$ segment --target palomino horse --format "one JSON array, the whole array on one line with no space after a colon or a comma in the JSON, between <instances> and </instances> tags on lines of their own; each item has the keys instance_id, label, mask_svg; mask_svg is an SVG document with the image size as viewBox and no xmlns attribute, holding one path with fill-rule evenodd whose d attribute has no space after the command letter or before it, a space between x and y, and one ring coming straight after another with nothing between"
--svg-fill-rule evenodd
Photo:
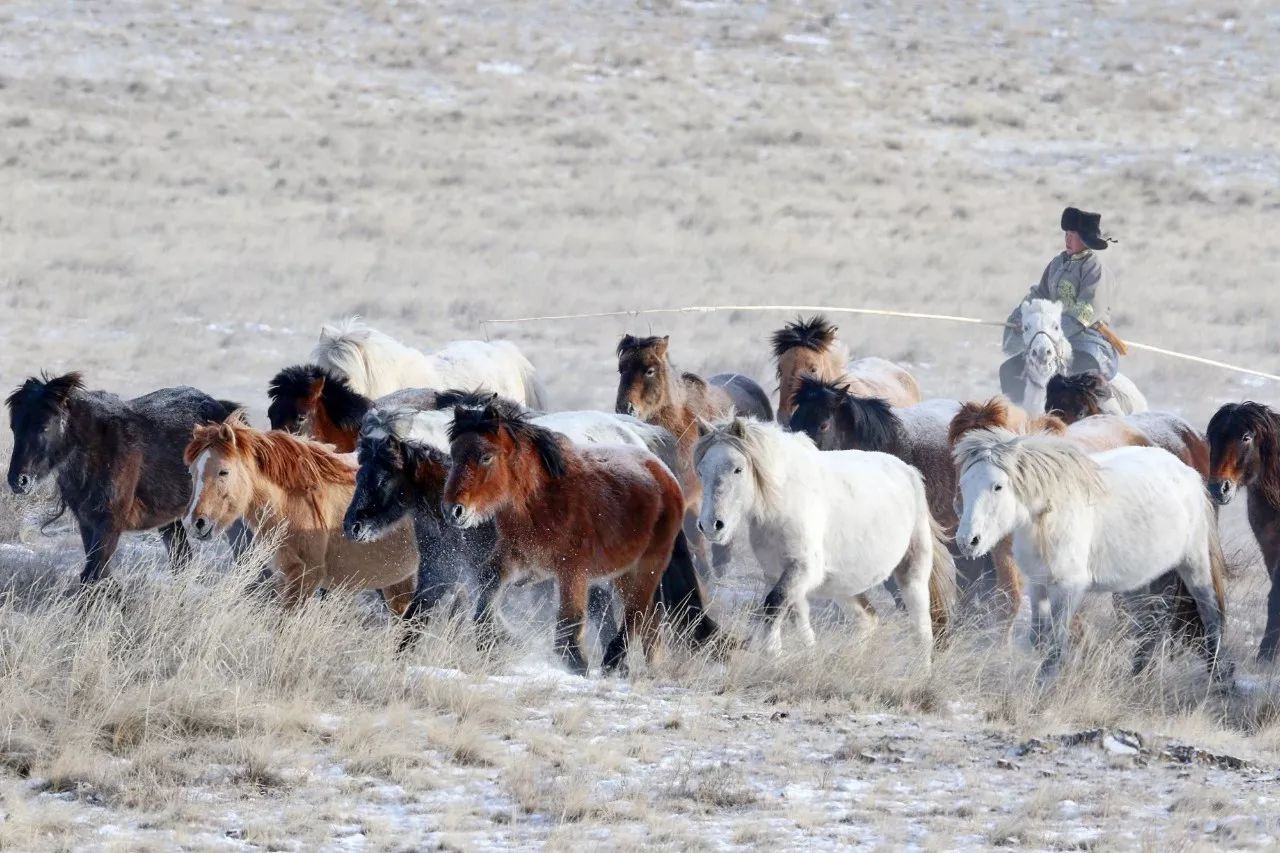
<instances>
[{"instance_id":1,"label":"palomino horse","mask_svg":"<svg viewBox=\"0 0 1280 853\"><path fill-rule=\"evenodd\" d=\"M410 514L413 518L424 560L433 566L431 573L420 577L420 586L409 616L424 616L445 596L463 585L477 588L477 603L492 602L498 578L495 524L489 521L466 530L454 527L443 517L442 496L450 465L447 419L440 433L439 413L374 409L367 417L359 439L359 470L356 490L344 520L344 532L352 540L369 541L379 538ZM700 611L702 598L696 574L682 575L677 561L663 574L658 597L665 611L680 621L697 643L710 638L715 624ZM568 419L560 418L563 433L579 444L604 443L627 444L643 448L644 443L619 433L611 437L584 419L576 426ZM476 607L475 616L482 646L493 639L493 615L487 607ZM487 400L485 405L506 406L507 418L521 415L514 402ZM602 593L608 604L607 590L593 586L591 594ZM556 422L554 415L532 420ZM594 601L591 610L608 610ZM660 428L639 424L650 431Z\"/></svg>"},{"instance_id":2,"label":"palomino horse","mask_svg":"<svg viewBox=\"0 0 1280 853\"><path fill-rule=\"evenodd\" d=\"M1168 413L1142 413L1124 418L1108 415L1095 415L1069 425L1056 415L1030 415L1001 395L987 401L965 403L951 423L947 440L953 448L963 436L975 430L1004 429L1020 434L1046 434L1060 437L1088 454L1129 446L1139 447L1156 446L1167 450L1198 473L1203 470L1203 441L1189 424ZM1149 622L1166 609L1170 612L1171 626L1176 636L1188 643L1197 643L1203 638L1204 628L1192 597L1176 574L1170 573L1149 586L1146 596L1123 599L1121 603L1137 620ZM1007 614L1010 627L1020 605L1022 582L1012 551L1012 541L1009 537L994 546L991 553L1000 587L1006 592ZM1215 586L1224 596L1225 574L1215 572ZM1149 422L1159 426L1145 433L1138 425ZM1148 616L1136 611L1151 611Z\"/></svg>"},{"instance_id":3,"label":"palomino horse","mask_svg":"<svg viewBox=\"0 0 1280 853\"><path fill-rule=\"evenodd\" d=\"M921 393L915 378L903 368L882 358L870 357L850 360L847 348L835 338L838 328L819 314L806 320L801 317L774 333L771 339L779 383L778 422L789 426L796 404L794 397L801 377L812 376L824 381L847 386L852 394L859 397L884 399L892 405L902 407L915 405L921 401Z\"/></svg>"},{"instance_id":4,"label":"palomino horse","mask_svg":"<svg viewBox=\"0 0 1280 853\"><path fill-rule=\"evenodd\" d=\"M1231 665L1218 663L1225 602L1215 580L1225 569L1214 512L1197 473L1160 448L1128 447L1089 455L1067 441L1049 436L1022 436L998 429L969 432L956 447L964 509L955 539L968 555L980 556L1012 534L1015 558L1031 585L1033 640L1048 647L1041 675L1055 675L1067 651L1073 614L1086 591L1130 592L1138 590L1172 569L1191 593L1206 631L1202 649L1214 678L1229 676ZM1150 662L1157 632L1145 630L1134 666L1139 671Z\"/></svg>"},{"instance_id":5,"label":"palomino horse","mask_svg":"<svg viewBox=\"0 0 1280 853\"><path fill-rule=\"evenodd\" d=\"M268 388L269 399L268 418L272 429L279 429L310 437L318 441L332 445L341 453L353 452L363 418L377 404L385 407L404 406L425 409L437 408L437 393L429 389L407 389L394 391L376 400L355 392L344 378L318 365L306 364L285 368L272 378Z\"/></svg>"},{"instance_id":6,"label":"palomino horse","mask_svg":"<svg viewBox=\"0 0 1280 853\"><path fill-rule=\"evenodd\" d=\"M1021 324L1025 350L1024 365L1025 389L1022 405L1031 415L1042 414L1049 410L1046 406L1047 386L1053 376L1069 374L1073 360L1073 348L1062 328L1062 304L1053 300L1034 299L1023 303L1021 307ZM1112 395L1104 410L1107 414L1126 415L1148 410L1147 401L1131 380L1118 373L1110 382Z\"/></svg>"},{"instance_id":7,"label":"palomino horse","mask_svg":"<svg viewBox=\"0 0 1280 853\"><path fill-rule=\"evenodd\" d=\"M656 652L655 591L669 564L679 561L687 577L694 571L681 529L685 497L668 467L645 449L612 445L576 446L561 435L492 405L480 409L456 407L450 431L451 465L443 496L448 516L455 525L468 530L492 519L497 528L499 588L526 572L552 576L559 582L560 602L555 639L556 650L575 673L586 674L587 663L582 646L588 586L612 578L623 604L623 628L606 649L603 664L607 671L625 666L628 643L641 640L647 659Z\"/></svg>"},{"instance_id":8,"label":"palomino horse","mask_svg":"<svg viewBox=\"0 0 1280 853\"><path fill-rule=\"evenodd\" d=\"M701 424L695 459L705 489L697 526L716 544L746 535L771 588L764 603L766 649L778 651L783 617L794 614L803 641L810 646L815 641L809 618L808 596L819 595L849 601L895 576L909 617L922 646L926 667L931 659L932 639L945 629L954 582L954 565L941 531L930 512L921 476L916 469L886 454L851 451L820 452L804 434L788 432L775 423L735 418L716 424Z\"/></svg>"},{"instance_id":9,"label":"palomino horse","mask_svg":"<svg viewBox=\"0 0 1280 853\"><path fill-rule=\"evenodd\" d=\"M693 449L697 439L696 420L721 417L731 412L763 419L772 419L773 415L767 394L756 382L739 373L718 373L705 380L694 374L677 371L669 356L669 336L639 338L626 334L617 345L619 381L614 410L663 427L677 438L679 451L677 468L673 469L683 487L689 509L685 532L697 545L697 552L703 565L710 564L704 545L692 527L702 490L693 466ZM714 560L716 566L727 562L728 551L721 551Z\"/></svg>"},{"instance_id":10,"label":"palomino horse","mask_svg":"<svg viewBox=\"0 0 1280 853\"><path fill-rule=\"evenodd\" d=\"M545 408L545 392L533 366L514 344L507 342L462 341L451 343L435 353L425 354L365 325L356 317L334 326L324 325L310 360L347 380L352 390L368 398L377 398L403 388L483 388L535 408Z\"/></svg>"},{"instance_id":11,"label":"palomino horse","mask_svg":"<svg viewBox=\"0 0 1280 853\"><path fill-rule=\"evenodd\" d=\"M1271 584L1268 602L1266 625L1258 654L1259 660L1274 661L1280 642L1280 414L1255 401L1221 406L1210 421L1207 432L1211 451L1209 482L1209 494L1220 506L1229 503L1240 488L1248 488L1247 512L1250 525L1259 546Z\"/></svg>"},{"instance_id":12,"label":"palomino horse","mask_svg":"<svg viewBox=\"0 0 1280 853\"><path fill-rule=\"evenodd\" d=\"M182 452L196 424L223 421L237 406L233 403L216 400L191 387L165 388L128 401L103 391L86 391L78 372L56 377L29 378L7 398L14 444L7 480L14 494L30 494L40 479L54 472L63 510L70 508L77 522L87 560L80 581L87 584L103 578L123 532L159 528L172 564L176 569L190 557L190 548L180 520L191 494L191 481L182 463ZM242 543L238 530L227 532L237 550Z\"/></svg>"},{"instance_id":13,"label":"palomino horse","mask_svg":"<svg viewBox=\"0 0 1280 853\"><path fill-rule=\"evenodd\" d=\"M394 533L375 543L352 543L342 536L342 518L354 492L356 469L350 457L338 455L327 446L279 431L259 432L233 416L223 423L196 427L183 455L194 487L185 521L196 538L205 539L241 518L255 533L284 531L273 560L281 574L276 587L287 607L297 607L318 589L380 589L391 611L401 616L411 602L417 581L418 555L411 526L405 521Z\"/></svg>"}]
</instances>

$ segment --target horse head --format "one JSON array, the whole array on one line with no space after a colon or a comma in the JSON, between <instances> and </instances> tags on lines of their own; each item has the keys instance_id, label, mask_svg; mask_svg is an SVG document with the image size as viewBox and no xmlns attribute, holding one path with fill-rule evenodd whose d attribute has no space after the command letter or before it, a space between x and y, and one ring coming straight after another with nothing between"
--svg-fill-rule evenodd
<instances>
[{"instance_id":1,"label":"horse head","mask_svg":"<svg viewBox=\"0 0 1280 853\"><path fill-rule=\"evenodd\" d=\"M835 450L843 446L840 440L840 408L848 397L848 387L844 384L824 381L814 376L807 375L797 377L792 400L794 407L788 426L792 431L805 433L820 450Z\"/></svg>"},{"instance_id":2,"label":"horse head","mask_svg":"<svg viewBox=\"0 0 1280 853\"><path fill-rule=\"evenodd\" d=\"M808 319L798 318L772 334L770 341L777 366L777 375L779 382L779 397L778 414L780 423L787 424L797 404L795 397L801 377L810 376L829 378L843 374L847 352L837 344L836 333L839 328L820 315L816 315Z\"/></svg>"},{"instance_id":3,"label":"horse head","mask_svg":"<svg viewBox=\"0 0 1280 853\"><path fill-rule=\"evenodd\" d=\"M777 482L762 435L769 431L785 435L777 424L767 424L740 417L733 416L713 424L699 419L699 438L694 450L694 464L701 483L703 496L697 522L698 529L714 544L723 544L729 541L744 520L779 503Z\"/></svg>"},{"instance_id":4,"label":"horse head","mask_svg":"<svg viewBox=\"0 0 1280 853\"><path fill-rule=\"evenodd\" d=\"M481 408L455 407L449 431L451 465L444 489L443 504L446 515L455 526L463 529L477 526L509 506L526 503L546 478L561 478L567 471L567 462L561 436L530 422L526 413L495 402Z\"/></svg>"},{"instance_id":5,"label":"horse head","mask_svg":"<svg viewBox=\"0 0 1280 853\"><path fill-rule=\"evenodd\" d=\"M1029 377L1039 385L1045 385L1050 377L1066 371L1072 360L1072 348L1062 328L1062 305L1050 300L1034 299L1023 303L1021 307L1022 332L1025 351L1025 368Z\"/></svg>"},{"instance_id":6,"label":"horse head","mask_svg":"<svg viewBox=\"0 0 1280 853\"><path fill-rule=\"evenodd\" d=\"M224 423L197 425L184 452L184 461L192 475L192 496L183 522L197 539L207 540L220 530L224 530L247 513L254 493L254 485L249 450L242 438L242 429L247 429L230 418Z\"/></svg>"},{"instance_id":7,"label":"horse head","mask_svg":"<svg viewBox=\"0 0 1280 853\"><path fill-rule=\"evenodd\" d=\"M34 490L40 478L46 476L66 458L71 446L66 440L72 397L84 387L80 374L72 373L52 378L42 373L41 378L30 377L6 399L14 439L14 447L8 472L8 483L14 494L27 494Z\"/></svg>"},{"instance_id":8,"label":"horse head","mask_svg":"<svg viewBox=\"0 0 1280 853\"><path fill-rule=\"evenodd\" d=\"M1068 425L1087 417L1105 413L1104 403L1112 399L1112 390L1104 377L1094 371L1075 375L1056 374L1050 377L1046 386L1046 411L1057 413Z\"/></svg>"},{"instance_id":9,"label":"horse head","mask_svg":"<svg viewBox=\"0 0 1280 853\"><path fill-rule=\"evenodd\" d=\"M449 465L448 455L440 449L411 438L416 410L402 408L383 411L375 408L367 415L357 442L358 467L355 490L343 520L343 533L350 540L364 542L375 541L383 536L416 507L438 527L441 514L440 505Z\"/></svg>"},{"instance_id":10,"label":"horse head","mask_svg":"<svg viewBox=\"0 0 1280 853\"><path fill-rule=\"evenodd\" d=\"M672 402L671 375L673 370L668 358L669 336L638 338L628 334L623 337L617 347L619 382L615 406L616 413L632 415L642 420L651 420L661 408Z\"/></svg>"},{"instance_id":11,"label":"horse head","mask_svg":"<svg viewBox=\"0 0 1280 853\"><path fill-rule=\"evenodd\" d=\"M1223 405L1212 417L1207 428L1207 436L1210 447L1209 493L1215 502L1221 505L1228 504L1240 488L1260 487L1265 498L1273 505L1280 505L1280 460L1276 453L1280 446L1280 417L1265 405L1253 402Z\"/></svg>"}]
</instances>

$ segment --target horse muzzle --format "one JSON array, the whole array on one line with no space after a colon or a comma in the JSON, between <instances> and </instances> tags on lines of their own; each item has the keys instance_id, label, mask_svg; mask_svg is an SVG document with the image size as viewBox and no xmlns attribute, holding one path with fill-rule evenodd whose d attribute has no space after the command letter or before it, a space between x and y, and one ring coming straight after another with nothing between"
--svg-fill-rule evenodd
<instances>
[{"instance_id":1,"label":"horse muzzle","mask_svg":"<svg viewBox=\"0 0 1280 853\"><path fill-rule=\"evenodd\" d=\"M358 520L344 522L343 531L345 538L352 541L359 542L367 542L373 539L371 524Z\"/></svg>"},{"instance_id":2,"label":"horse muzzle","mask_svg":"<svg viewBox=\"0 0 1280 853\"><path fill-rule=\"evenodd\" d=\"M704 524L703 520L699 519L696 524L698 531L710 542L714 544L723 544L727 541L728 537L726 526L724 521L720 519L715 519L708 524Z\"/></svg>"},{"instance_id":3,"label":"horse muzzle","mask_svg":"<svg viewBox=\"0 0 1280 853\"><path fill-rule=\"evenodd\" d=\"M481 520L477 514L472 510L459 503L445 505L445 516L453 527L460 529L468 529L477 526Z\"/></svg>"},{"instance_id":4,"label":"horse muzzle","mask_svg":"<svg viewBox=\"0 0 1280 853\"><path fill-rule=\"evenodd\" d=\"M38 480L33 476L25 473L21 473L9 479L9 484L12 492L16 495L28 495L34 490Z\"/></svg>"},{"instance_id":5,"label":"horse muzzle","mask_svg":"<svg viewBox=\"0 0 1280 853\"><path fill-rule=\"evenodd\" d=\"M190 530L193 537L202 541L207 541L212 537L217 526L205 516L197 516L187 521L187 525Z\"/></svg>"},{"instance_id":6,"label":"horse muzzle","mask_svg":"<svg viewBox=\"0 0 1280 853\"><path fill-rule=\"evenodd\" d=\"M1211 498L1217 505L1225 505L1229 504L1235 493L1235 488L1232 480L1215 480L1210 481L1207 488Z\"/></svg>"},{"instance_id":7,"label":"horse muzzle","mask_svg":"<svg viewBox=\"0 0 1280 853\"><path fill-rule=\"evenodd\" d=\"M956 538L956 546L961 556L967 559L975 559L984 556L989 550L989 546L980 535L973 534L965 538L958 536Z\"/></svg>"}]
</instances>

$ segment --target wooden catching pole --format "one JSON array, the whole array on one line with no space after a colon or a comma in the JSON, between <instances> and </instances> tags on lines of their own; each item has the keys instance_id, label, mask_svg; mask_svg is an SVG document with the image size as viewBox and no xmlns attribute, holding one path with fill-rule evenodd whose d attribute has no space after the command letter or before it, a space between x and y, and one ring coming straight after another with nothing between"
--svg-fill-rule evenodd
<instances>
[{"instance_id":1,"label":"wooden catching pole","mask_svg":"<svg viewBox=\"0 0 1280 853\"><path fill-rule=\"evenodd\" d=\"M953 315L880 309L805 305L717 305L643 309L620 311L535 316L515 318L480 320L485 330L490 325L616 317L637 317L646 315L712 313L730 311L753 312L800 312L868 315L960 323L965 324L1004 327L1006 322ZM1126 339L1127 347L1279 382L1280 375L1270 373Z\"/></svg>"}]
</instances>

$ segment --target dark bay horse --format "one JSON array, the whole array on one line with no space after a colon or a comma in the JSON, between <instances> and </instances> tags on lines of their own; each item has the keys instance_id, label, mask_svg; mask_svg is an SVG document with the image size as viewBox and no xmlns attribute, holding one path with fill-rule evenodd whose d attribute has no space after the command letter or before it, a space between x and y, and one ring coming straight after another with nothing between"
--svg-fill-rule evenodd
<instances>
[{"instance_id":1,"label":"dark bay horse","mask_svg":"<svg viewBox=\"0 0 1280 853\"><path fill-rule=\"evenodd\" d=\"M80 581L87 585L105 576L122 532L159 528L174 569L190 558L190 547L180 520L191 496L191 481L183 461L183 451L196 425L223 421L238 405L217 400L191 387L164 388L128 401L104 391L87 391L78 372L56 377L27 378L6 400L15 441L7 479L14 494L30 494L41 478L54 473L63 509L70 509L77 522L87 558ZM243 543L238 528L227 532L236 547Z\"/></svg>"},{"instance_id":2,"label":"dark bay horse","mask_svg":"<svg viewBox=\"0 0 1280 853\"><path fill-rule=\"evenodd\" d=\"M698 437L697 420L714 420L733 413L762 420L772 420L773 412L767 394L758 383L739 373L720 373L704 379L692 373L677 371L669 356L669 336L638 338L628 334L617 345L619 381L614 410L663 427L676 437L678 445L678 467L674 472L681 483L689 510L684 530L695 544L702 563L708 564L705 542L696 529L696 513L701 503L701 488L693 461L693 453ZM727 550L717 548L716 565L727 561Z\"/></svg>"},{"instance_id":3,"label":"dark bay horse","mask_svg":"<svg viewBox=\"0 0 1280 853\"><path fill-rule=\"evenodd\" d=\"M319 365L305 364L284 368L269 382L268 395L271 401L267 412L271 428L306 435L316 440L333 445L340 452L353 452L364 417L376 404L385 407L408 406L424 409L438 409L437 393L429 389L406 389L393 392L375 401L357 393L343 377Z\"/></svg>"},{"instance_id":4,"label":"dark bay horse","mask_svg":"<svg viewBox=\"0 0 1280 853\"><path fill-rule=\"evenodd\" d=\"M1249 522L1262 554L1271 585L1269 594L1266 625L1258 654L1260 660L1273 661L1280 646L1280 414L1260 403L1245 402L1223 405L1210 420L1207 431L1210 448L1209 493L1218 505L1228 504L1239 489L1248 489L1247 510Z\"/></svg>"},{"instance_id":5,"label":"dark bay horse","mask_svg":"<svg viewBox=\"0 0 1280 853\"><path fill-rule=\"evenodd\" d=\"M667 466L645 449L615 445L576 446L562 435L531 423L526 415L490 405L482 409L456 407L450 430L450 468L444 491L446 514L455 527L470 529L492 520L498 533L497 575L499 587L528 572L556 578L560 597L554 647L573 671L584 675L587 669L582 643L589 585L611 579L622 600L623 628L606 649L603 664L607 672L624 666L628 644L639 639L648 659L657 651L656 594L664 574L674 573L685 579L685 606L702 625L697 633L706 639L715 629L705 613L693 563L680 528L685 504L683 492Z\"/></svg>"}]
</instances>

